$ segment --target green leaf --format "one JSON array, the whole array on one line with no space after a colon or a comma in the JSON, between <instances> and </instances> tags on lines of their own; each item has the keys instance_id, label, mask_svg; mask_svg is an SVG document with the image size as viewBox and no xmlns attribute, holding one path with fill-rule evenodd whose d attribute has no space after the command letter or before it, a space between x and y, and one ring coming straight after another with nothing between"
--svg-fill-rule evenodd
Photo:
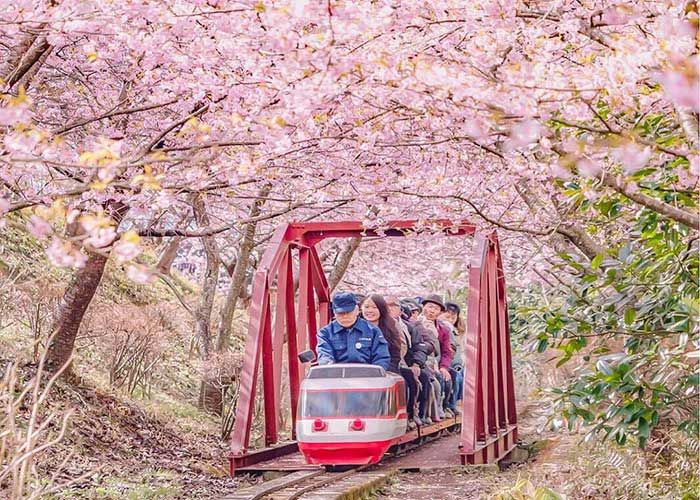
<instances>
[{"instance_id":1,"label":"green leaf","mask_svg":"<svg viewBox=\"0 0 700 500\"><path fill-rule=\"evenodd\" d=\"M636 309L632 308L630 308L625 311L624 316L624 321L626 325L631 325L635 321L637 313Z\"/></svg>"},{"instance_id":2,"label":"green leaf","mask_svg":"<svg viewBox=\"0 0 700 500\"><path fill-rule=\"evenodd\" d=\"M560 367L570 360L572 356L572 353L566 353L566 354L562 356L560 360L556 363L556 368L558 368Z\"/></svg>"},{"instance_id":3,"label":"green leaf","mask_svg":"<svg viewBox=\"0 0 700 500\"><path fill-rule=\"evenodd\" d=\"M646 419L640 417L638 423L638 428L639 444L640 448L643 448L650 434L650 428L649 424Z\"/></svg>"},{"instance_id":4,"label":"green leaf","mask_svg":"<svg viewBox=\"0 0 700 500\"><path fill-rule=\"evenodd\" d=\"M599 254L595 256L591 262L591 267L595 270L599 269L604 257L603 254Z\"/></svg>"}]
</instances>

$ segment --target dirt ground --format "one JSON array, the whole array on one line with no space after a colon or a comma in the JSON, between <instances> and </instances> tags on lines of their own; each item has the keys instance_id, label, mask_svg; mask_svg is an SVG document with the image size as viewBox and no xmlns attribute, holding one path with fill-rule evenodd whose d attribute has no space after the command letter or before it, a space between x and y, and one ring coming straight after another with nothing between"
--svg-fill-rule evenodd
<instances>
[{"instance_id":1,"label":"dirt ground","mask_svg":"<svg viewBox=\"0 0 700 500\"><path fill-rule=\"evenodd\" d=\"M461 467L439 470L423 470L419 472L405 472L396 477L393 482L382 490L376 498L383 500L471 500L491 498L500 492L514 487L519 479L527 479L535 486L544 486L561 493L567 492L569 498L587 498L569 490L573 484L572 475L576 473L576 452L581 435L567 432L539 431L543 418L543 412L536 401L523 406L520 413L519 436L521 443L516 458L522 463L514 463L502 469L494 465L485 466Z\"/></svg>"},{"instance_id":2,"label":"dirt ground","mask_svg":"<svg viewBox=\"0 0 700 500\"><path fill-rule=\"evenodd\" d=\"M245 482L238 478L229 478L226 466L227 446L206 428L186 430L170 421L148 413L138 406L86 385L73 386L63 385L58 389L61 393L60 404L78 409L71 420L71 429L67 440L49 451L39 466L48 473L70 453L74 454L63 471L61 479L68 480L87 474L85 478L59 494L59 498L115 499L120 498L215 498L231 491Z\"/></svg>"}]
</instances>

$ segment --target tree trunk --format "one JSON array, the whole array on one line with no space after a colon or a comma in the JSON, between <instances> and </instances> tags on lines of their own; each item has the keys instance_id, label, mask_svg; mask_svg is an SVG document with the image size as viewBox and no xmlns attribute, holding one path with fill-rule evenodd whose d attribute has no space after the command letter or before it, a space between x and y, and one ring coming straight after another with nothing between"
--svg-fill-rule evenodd
<instances>
[{"instance_id":1,"label":"tree trunk","mask_svg":"<svg viewBox=\"0 0 700 500\"><path fill-rule=\"evenodd\" d=\"M244 233L232 275L231 281L220 317L219 332L217 342L217 351L222 352L226 350L230 343L233 319L237 304L238 299L241 295L246 282L246 272L248 268L250 255L255 245L255 237L257 226L257 222L251 222L245 225ZM251 207L249 214L250 218L254 218L259 215L269 193L271 188L271 184L266 184L259 189L258 198Z\"/></svg>"},{"instance_id":2,"label":"tree trunk","mask_svg":"<svg viewBox=\"0 0 700 500\"><path fill-rule=\"evenodd\" d=\"M169 275L171 267L177 255L178 249L183 237L179 236L171 238L168 242L165 249L161 255L156 268L160 273Z\"/></svg>"},{"instance_id":3,"label":"tree trunk","mask_svg":"<svg viewBox=\"0 0 700 500\"><path fill-rule=\"evenodd\" d=\"M66 291L60 306L58 316L53 330L55 333L47 355L47 365L52 372L58 371L71 357L73 352L76 337L84 315L100 283L107 260L105 256L95 253L91 253L84 267L80 269ZM71 371L70 367L62 373L65 377Z\"/></svg>"},{"instance_id":4,"label":"tree trunk","mask_svg":"<svg viewBox=\"0 0 700 500\"><path fill-rule=\"evenodd\" d=\"M20 32L18 35L20 40L16 46L9 51L4 61L0 61L0 77L6 82L8 82L11 75L19 66L20 61L27 52L38 37L38 35L33 33Z\"/></svg>"},{"instance_id":5,"label":"tree trunk","mask_svg":"<svg viewBox=\"0 0 700 500\"><path fill-rule=\"evenodd\" d=\"M359 246L361 242L361 238L358 237L352 238L346 241L338 256L337 261L328 278L329 290L331 293L341 281L350 264L352 257Z\"/></svg>"},{"instance_id":6,"label":"tree trunk","mask_svg":"<svg viewBox=\"0 0 700 500\"><path fill-rule=\"evenodd\" d=\"M222 411L221 385L217 379L218 368L211 366L211 334L210 321L218 282L219 266L219 253L214 236L201 237L207 261L200 303L195 311L195 338L199 356L203 364L203 374L198 403L200 407L220 415ZM209 221L201 196L198 196L194 201L194 210L196 221L200 227L208 227Z\"/></svg>"},{"instance_id":7,"label":"tree trunk","mask_svg":"<svg viewBox=\"0 0 700 500\"><path fill-rule=\"evenodd\" d=\"M210 236L202 238L207 261L202 291L199 304L195 312L195 337L197 341L198 353L202 359L207 359L211 352L211 337L210 320L218 281L219 265L214 238Z\"/></svg>"},{"instance_id":8,"label":"tree trunk","mask_svg":"<svg viewBox=\"0 0 700 500\"><path fill-rule=\"evenodd\" d=\"M85 266L79 270L65 292L60 305L57 317L52 328L53 336L47 356L47 364L50 370L55 372L63 366L71 357L74 349L75 340L85 313L100 283L107 260L106 256L96 253L90 252ZM118 227L129 208L120 202L107 202L105 208ZM69 376L71 371L70 367L63 372L62 376Z\"/></svg>"}]
</instances>

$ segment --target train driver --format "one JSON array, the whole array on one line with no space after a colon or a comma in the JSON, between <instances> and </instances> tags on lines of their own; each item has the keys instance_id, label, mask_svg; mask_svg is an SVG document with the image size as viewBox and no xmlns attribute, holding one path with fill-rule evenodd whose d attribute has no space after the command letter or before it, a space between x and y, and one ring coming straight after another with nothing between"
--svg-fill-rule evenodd
<instances>
[{"instance_id":1,"label":"train driver","mask_svg":"<svg viewBox=\"0 0 700 500\"><path fill-rule=\"evenodd\" d=\"M332 306L335 318L332 322L319 330L317 337L317 358L320 365L336 363L360 363L378 365L388 371L390 364L390 357L387 342L378 327L359 316L359 309L356 298L352 293L340 292L334 295L332 299Z\"/></svg>"}]
</instances>

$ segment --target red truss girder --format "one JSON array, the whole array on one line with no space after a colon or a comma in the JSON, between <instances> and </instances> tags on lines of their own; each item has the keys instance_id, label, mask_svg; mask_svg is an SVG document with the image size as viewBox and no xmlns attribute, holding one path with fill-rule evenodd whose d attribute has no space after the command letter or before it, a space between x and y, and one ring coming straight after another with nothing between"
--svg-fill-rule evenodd
<instances>
[{"instance_id":1,"label":"red truss girder","mask_svg":"<svg viewBox=\"0 0 700 500\"><path fill-rule=\"evenodd\" d=\"M512 450L517 440L517 421L513 380L505 282L498 240L494 231L486 238L477 236L469 273L469 285L466 344L465 349L465 367L462 426L460 450L462 464L489 463L499 460Z\"/></svg>"},{"instance_id":2,"label":"red truss girder","mask_svg":"<svg viewBox=\"0 0 700 500\"><path fill-rule=\"evenodd\" d=\"M476 233L475 225L465 222L455 223L445 220L425 221L392 221L380 229L365 228L360 221L295 223L282 225L275 232L254 276L250 317L230 451L231 472L238 466L259 461L248 451L260 368L262 363L265 445L269 447L279 441L280 405L282 382L283 348L286 340L291 417L291 436L295 437L294 433L300 380L305 376L304 366L297 360L297 354L307 348L316 349L316 331L330 320L330 296L327 282L315 246L325 238L405 236L425 230L438 230L448 235L461 236L475 236L475 249L469 274L468 326L464 348L466 368L463 399L462 436L459 452L463 463L483 463L497 461L511 450L517 438L517 432L504 276L496 232L486 236ZM293 251L298 252L298 290L295 294ZM284 447L257 454L262 459L294 448Z\"/></svg>"}]
</instances>

